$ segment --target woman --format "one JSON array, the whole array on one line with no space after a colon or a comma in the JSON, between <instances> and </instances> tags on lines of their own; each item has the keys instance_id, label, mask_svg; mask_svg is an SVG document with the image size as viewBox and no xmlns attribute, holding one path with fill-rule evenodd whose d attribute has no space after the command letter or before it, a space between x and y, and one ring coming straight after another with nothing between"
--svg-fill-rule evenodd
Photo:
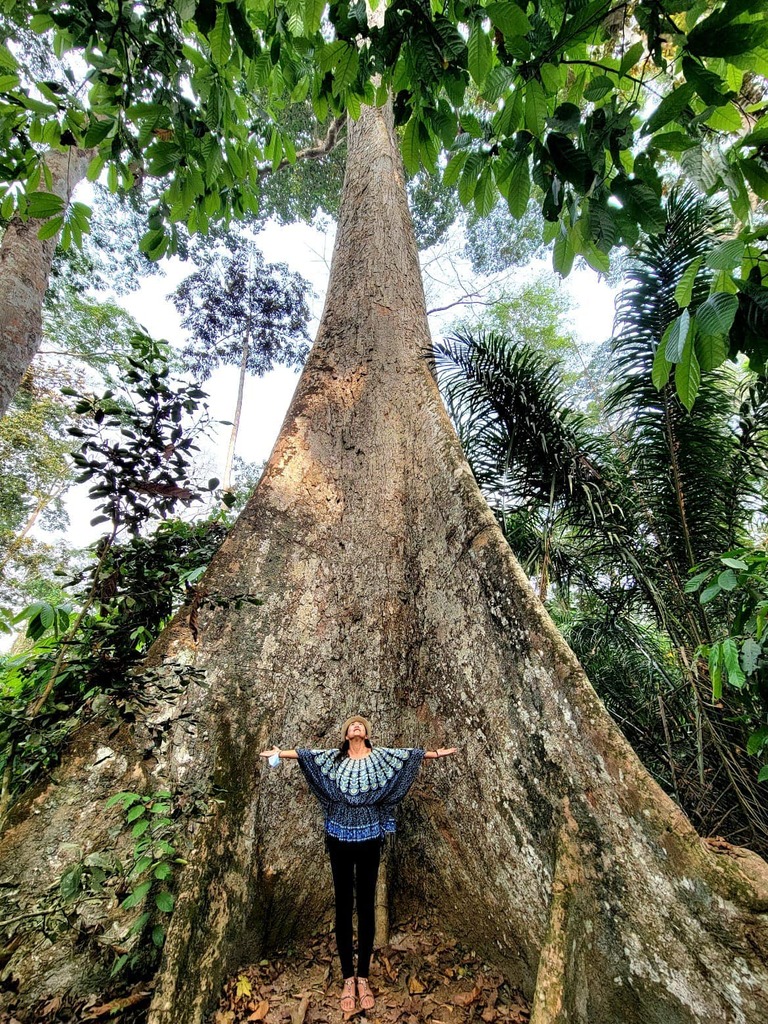
<instances>
[{"instance_id":1,"label":"woman","mask_svg":"<svg viewBox=\"0 0 768 1024\"><path fill-rule=\"evenodd\" d=\"M368 980L375 929L374 904L381 849L386 835L395 831L394 809L407 793L415 778L423 758L432 759L456 753L456 747L433 750L372 747L370 722L361 716L354 716L343 723L341 748L326 750L281 750L277 747L260 753L276 766L280 758L297 759L311 789L322 805L325 817L326 846L329 852L335 892L335 931L343 978L340 1006L345 1016L354 1013L357 994L363 1011L373 1010L375 1002ZM358 925L357 972L354 967L352 932L353 896L356 897Z\"/></svg>"}]
</instances>

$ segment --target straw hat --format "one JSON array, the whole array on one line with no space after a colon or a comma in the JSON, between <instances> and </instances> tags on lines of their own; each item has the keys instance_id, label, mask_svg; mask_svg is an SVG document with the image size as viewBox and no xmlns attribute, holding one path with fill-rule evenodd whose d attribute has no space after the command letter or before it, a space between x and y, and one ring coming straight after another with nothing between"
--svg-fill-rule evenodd
<instances>
[{"instance_id":1,"label":"straw hat","mask_svg":"<svg viewBox=\"0 0 768 1024\"><path fill-rule=\"evenodd\" d=\"M342 743L346 740L348 728L355 722L359 722L364 725L366 732L366 738L370 740L372 731L370 722L364 717L360 715L353 715L344 722L342 729Z\"/></svg>"}]
</instances>

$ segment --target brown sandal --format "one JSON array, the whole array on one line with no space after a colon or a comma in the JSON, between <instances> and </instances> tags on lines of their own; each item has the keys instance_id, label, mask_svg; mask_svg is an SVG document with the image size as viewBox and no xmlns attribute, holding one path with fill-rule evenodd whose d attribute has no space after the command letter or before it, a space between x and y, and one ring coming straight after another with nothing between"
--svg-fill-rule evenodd
<instances>
[{"instance_id":1,"label":"brown sandal","mask_svg":"<svg viewBox=\"0 0 768 1024\"><path fill-rule=\"evenodd\" d=\"M346 1019L355 1012L356 996L356 982L354 976L344 980L342 992L340 999L340 1008Z\"/></svg>"},{"instance_id":2,"label":"brown sandal","mask_svg":"<svg viewBox=\"0 0 768 1024\"><path fill-rule=\"evenodd\" d=\"M358 978L357 982L359 993L361 1010L369 1011L375 1008L375 999L368 983L368 978Z\"/></svg>"}]
</instances>

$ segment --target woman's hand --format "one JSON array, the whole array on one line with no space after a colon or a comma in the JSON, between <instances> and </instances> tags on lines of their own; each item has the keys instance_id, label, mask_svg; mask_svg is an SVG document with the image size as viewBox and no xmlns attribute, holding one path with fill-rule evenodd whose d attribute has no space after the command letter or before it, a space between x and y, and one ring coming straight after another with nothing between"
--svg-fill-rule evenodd
<instances>
[{"instance_id":1,"label":"woman's hand","mask_svg":"<svg viewBox=\"0 0 768 1024\"><path fill-rule=\"evenodd\" d=\"M280 748L276 746L266 751L262 751L259 756L261 757L268 758L276 755L279 756L280 752Z\"/></svg>"},{"instance_id":2,"label":"woman's hand","mask_svg":"<svg viewBox=\"0 0 768 1024\"><path fill-rule=\"evenodd\" d=\"M454 748L438 748L433 751L426 751L424 757L427 759L434 759L452 755L457 753L458 748L452 747Z\"/></svg>"}]
</instances>

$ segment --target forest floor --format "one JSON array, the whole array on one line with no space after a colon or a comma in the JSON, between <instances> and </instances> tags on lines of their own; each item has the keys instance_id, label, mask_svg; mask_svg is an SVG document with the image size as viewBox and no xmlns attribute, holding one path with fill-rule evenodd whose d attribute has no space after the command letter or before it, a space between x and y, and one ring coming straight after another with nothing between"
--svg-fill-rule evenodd
<instances>
[{"instance_id":1,"label":"forest floor","mask_svg":"<svg viewBox=\"0 0 768 1024\"><path fill-rule=\"evenodd\" d=\"M422 922L407 925L391 934L389 945L375 953L369 982L376 997L376 1008L366 1013L359 1008L351 1021L375 1024L459 1024L484 1021L488 1024L524 1024L529 1020L528 1003L521 994L509 987L500 973L482 962L474 952ZM308 948L243 968L226 982L221 1003L210 1024L239 1024L243 1022L263 1022L267 1024L334 1024L342 1020L339 1003L341 981L332 936L317 937Z\"/></svg>"}]
</instances>

